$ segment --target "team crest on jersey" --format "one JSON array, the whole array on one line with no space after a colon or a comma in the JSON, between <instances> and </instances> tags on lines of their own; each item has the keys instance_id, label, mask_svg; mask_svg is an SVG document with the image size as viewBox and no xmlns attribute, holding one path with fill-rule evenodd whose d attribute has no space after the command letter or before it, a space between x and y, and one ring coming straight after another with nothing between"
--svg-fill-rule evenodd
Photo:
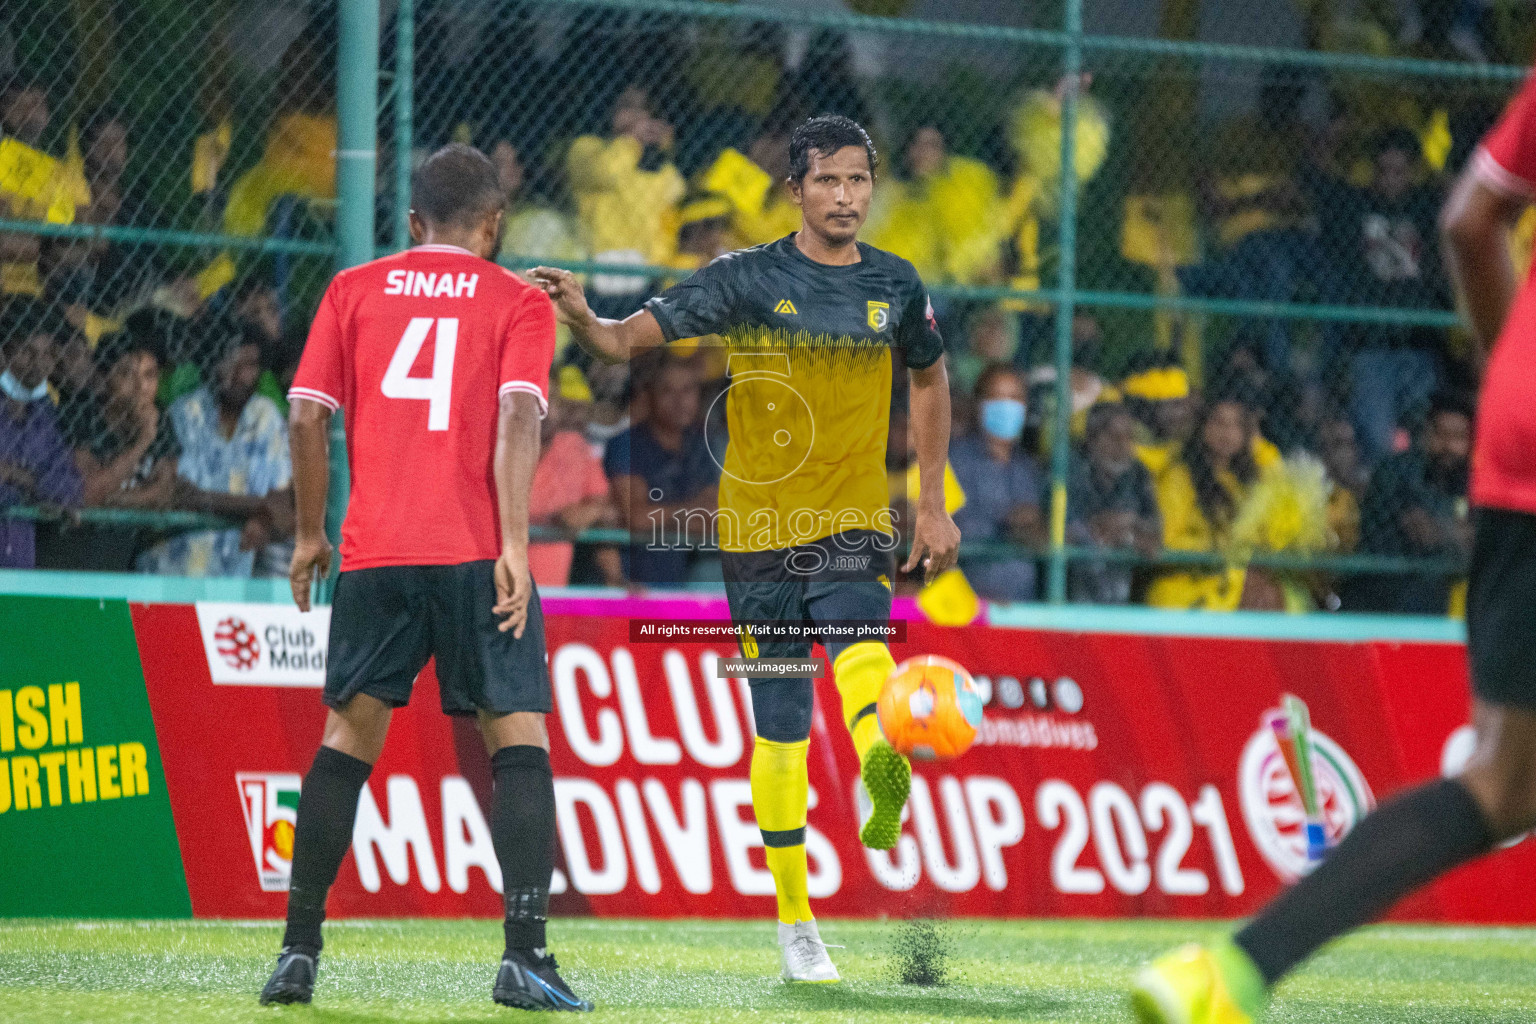
<instances>
[{"instance_id":1,"label":"team crest on jersey","mask_svg":"<svg viewBox=\"0 0 1536 1024\"><path fill-rule=\"evenodd\" d=\"M878 332L884 330L889 322L889 303L873 300L869 300L867 304L867 321L871 329Z\"/></svg>"},{"instance_id":2,"label":"team crest on jersey","mask_svg":"<svg viewBox=\"0 0 1536 1024\"><path fill-rule=\"evenodd\" d=\"M774 308L775 314L788 315L798 315L798 311L790 299L785 298L780 300Z\"/></svg>"}]
</instances>

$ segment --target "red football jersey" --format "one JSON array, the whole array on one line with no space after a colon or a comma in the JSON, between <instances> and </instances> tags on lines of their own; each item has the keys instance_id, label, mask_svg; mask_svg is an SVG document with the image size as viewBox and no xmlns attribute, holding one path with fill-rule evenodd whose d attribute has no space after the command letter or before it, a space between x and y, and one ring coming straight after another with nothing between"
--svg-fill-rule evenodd
<instances>
[{"instance_id":1,"label":"red football jersey","mask_svg":"<svg viewBox=\"0 0 1536 1024\"><path fill-rule=\"evenodd\" d=\"M1531 401L1531 385L1536 379L1536 287L1529 272L1520 288L1488 362L1481 391L1473 459L1471 499L1476 504L1536 514L1536 402ZM1536 78L1529 78L1473 157L1475 174L1488 186L1525 200L1536 199Z\"/></svg>"},{"instance_id":2,"label":"red football jersey","mask_svg":"<svg viewBox=\"0 0 1536 1024\"><path fill-rule=\"evenodd\" d=\"M423 245L338 273L326 291L311 328L289 398L316 401L334 410L344 408L351 487L340 550L345 570L391 565L436 565L497 558L501 549L493 464L500 395L521 390L537 396L541 417L547 410L547 388L555 341L555 314L548 296L500 267L454 246Z\"/></svg>"}]
</instances>

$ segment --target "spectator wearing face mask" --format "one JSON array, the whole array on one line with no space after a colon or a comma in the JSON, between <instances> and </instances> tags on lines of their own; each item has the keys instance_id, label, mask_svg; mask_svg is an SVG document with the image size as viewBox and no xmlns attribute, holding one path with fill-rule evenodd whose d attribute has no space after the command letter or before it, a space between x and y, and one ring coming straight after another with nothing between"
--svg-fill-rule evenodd
<instances>
[{"instance_id":1,"label":"spectator wearing face mask","mask_svg":"<svg viewBox=\"0 0 1536 1024\"><path fill-rule=\"evenodd\" d=\"M1043 481L1041 469L1020 445L1026 414L1024 383L1015 369L1003 362L987 366L978 377L975 391L979 431L956 439L950 449L950 463L966 496L966 504L953 515L966 542L1011 542L1038 548L1045 541L1045 523L1041 508ZM1034 557L967 558L962 547L961 565L978 595L996 601L1023 601L1036 599L1036 561Z\"/></svg>"},{"instance_id":2,"label":"spectator wearing face mask","mask_svg":"<svg viewBox=\"0 0 1536 1024\"><path fill-rule=\"evenodd\" d=\"M48 378L57 359L56 335L63 327L58 318L36 303L12 299L0 320L0 568L32 568L35 561L35 527L31 521L4 517L4 510L12 506L45 504L77 506L81 499L81 480L59 426L53 404L48 397Z\"/></svg>"}]
</instances>

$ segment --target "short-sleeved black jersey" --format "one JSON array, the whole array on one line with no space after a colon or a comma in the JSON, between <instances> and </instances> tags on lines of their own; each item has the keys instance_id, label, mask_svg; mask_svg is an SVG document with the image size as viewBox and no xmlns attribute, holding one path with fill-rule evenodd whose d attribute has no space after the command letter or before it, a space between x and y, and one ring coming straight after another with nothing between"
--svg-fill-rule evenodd
<instances>
[{"instance_id":1,"label":"short-sleeved black jersey","mask_svg":"<svg viewBox=\"0 0 1536 1024\"><path fill-rule=\"evenodd\" d=\"M819 264L798 251L793 237L721 256L689 278L646 303L668 341L717 334L727 348L731 386L724 392L729 439L709 437L711 450L722 465L718 525L720 546L727 551L777 550L859 528L891 532L885 455L889 421L893 350L901 350L905 367L924 368L939 360L944 348L924 286L910 262L859 242L860 262L844 266Z\"/></svg>"}]
</instances>

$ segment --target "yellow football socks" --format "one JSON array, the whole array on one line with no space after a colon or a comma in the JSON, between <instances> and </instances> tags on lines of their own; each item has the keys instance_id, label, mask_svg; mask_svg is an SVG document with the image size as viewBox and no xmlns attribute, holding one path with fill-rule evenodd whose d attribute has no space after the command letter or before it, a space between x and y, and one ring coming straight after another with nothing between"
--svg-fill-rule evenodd
<instances>
[{"instance_id":1,"label":"yellow football socks","mask_svg":"<svg viewBox=\"0 0 1536 1024\"><path fill-rule=\"evenodd\" d=\"M882 642L866 641L851 645L839 654L833 665L834 680L842 700L843 715L861 764L868 750L881 736L877 718L871 707L876 703L886 680L896 665L887 646Z\"/></svg>"},{"instance_id":2,"label":"yellow football socks","mask_svg":"<svg viewBox=\"0 0 1536 1024\"><path fill-rule=\"evenodd\" d=\"M767 865L775 880L779 920L786 925L812 920L808 889L808 868L805 841L808 801L807 740L785 743L756 737L750 769L750 782L754 809L764 840Z\"/></svg>"}]
</instances>

